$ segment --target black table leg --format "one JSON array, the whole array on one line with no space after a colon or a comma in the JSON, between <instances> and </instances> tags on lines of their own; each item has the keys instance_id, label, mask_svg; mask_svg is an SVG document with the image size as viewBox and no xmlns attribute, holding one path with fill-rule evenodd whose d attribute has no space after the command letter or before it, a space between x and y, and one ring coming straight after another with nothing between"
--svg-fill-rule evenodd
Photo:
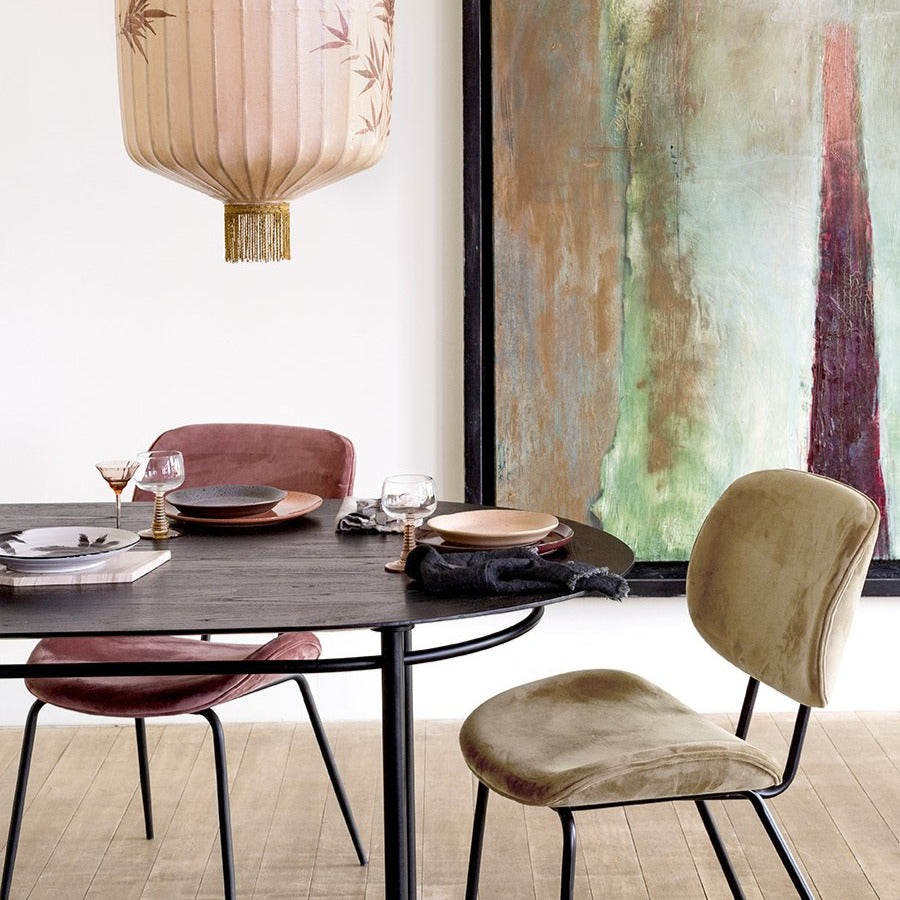
<instances>
[{"instance_id":1,"label":"black table leg","mask_svg":"<svg viewBox=\"0 0 900 900\"><path fill-rule=\"evenodd\" d=\"M410 898L416 898L417 870L416 833L416 809L415 768L413 686L413 667L408 664L405 669L406 766L407 788L407 823L409 886ZM408 653L411 649L412 628L403 631L404 643L404 653Z\"/></svg>"},{"instance_id":2,"label":"black table leg","mask_svg":"<svg viewBox=\"0 0 900 900\"><path fill-rule=\"evenodd\" d=\"M383 795L385 872L385 897L391 900L415 900L415 829L410 827L410 773L412 769L410 754L407 708L408 699L407 668L404 661L405 648L408 643L408 627L380 629L381 639Z\"/></svg>"}]
</instances>

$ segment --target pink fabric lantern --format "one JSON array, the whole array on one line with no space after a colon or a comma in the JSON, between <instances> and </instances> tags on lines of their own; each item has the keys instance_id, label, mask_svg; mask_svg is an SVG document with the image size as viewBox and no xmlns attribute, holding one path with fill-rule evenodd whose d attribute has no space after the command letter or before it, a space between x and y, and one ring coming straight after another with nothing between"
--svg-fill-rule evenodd
<instances>
[{"instance_id":1,"label":"pink fabric lantern","mask_svg":"<svg viewBox=\"0 0 900 900\"><path fill-rule=\"evenodd\" d=\"M394 0L116 0L120 99L125 144L130 157L140 165L225 202L225 254L228 261L290 259L290 200L373 165L383 154L390 128L393 63Z\"/></svg>"}]
</instances>

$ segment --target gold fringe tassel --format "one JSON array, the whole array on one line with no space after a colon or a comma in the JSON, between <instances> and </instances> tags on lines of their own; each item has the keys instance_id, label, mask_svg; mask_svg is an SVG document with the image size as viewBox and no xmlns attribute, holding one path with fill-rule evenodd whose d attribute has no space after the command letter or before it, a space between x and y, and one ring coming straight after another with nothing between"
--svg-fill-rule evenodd
<instances>
[{"instance_id":1,"label":"gold fringe tassel","mask_svg":"<svg viewBox=\"0 0 900 900\"><path fill-rule=\"evenodd\" d=\"M226 204L224 220L225 234L225 257L227 262L270 262L290 259L290 208L288 203L254 204Z\"/></svg>"}]
</instances>

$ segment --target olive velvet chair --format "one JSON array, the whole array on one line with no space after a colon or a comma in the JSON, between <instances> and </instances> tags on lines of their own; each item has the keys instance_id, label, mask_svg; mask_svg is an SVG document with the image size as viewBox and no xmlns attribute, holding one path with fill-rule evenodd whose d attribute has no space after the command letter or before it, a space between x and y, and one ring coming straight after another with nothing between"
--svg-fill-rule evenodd
<instances>
[{"instance_id":1,"label":"olive velvet chair","mask_svg":"<svg viewBox=\"0 0 900 900\"><path fill-rule=\"evenodd\" d=\"M302 675L201 675L167 676L27 679L26 686L36 698L26 720L0 891L0 900L9 897L38 715L45 704L93 715L135 718L139 774L147 839L153 838L153 827L145 723L146 717L197 714L207 719L212 733L225 898L235 898L235 882L223 727L212 707L289 679L297 683L360 865L367 863L365 851L306 677ZM150 449L181 449L185 457L186 485L194 487L220 483L265 484L288 490L301 490L327 498L344 498L353 490L355 448L347 438L326 430L275 425L203 424L180 427L160 435ZM221 643L174 636L75 638L41 639L32 652L28 662L201 661L280 659L310 660L319 657L322 646L314 633L284 633L262 645ZM136 491L136 499L152 499L152 495Z\"/></svg>"},{"instance_id":2,"label":"olive velvet chair","mask_svg":"<svg viewBox=\"0 0 900 900\"><path fill-rule=\"evenodd\" d=\"M785 790L796 774L811 708L827 704L849 628L865 580L879 526L879 511L868 497L836 481L799 471L774 469L743 476L729 487L707 515L691 552L686 587L690 617L702 637L723 657L750 677L735 734L728 732L649 681L623 670L574 671L513 688L486 701L465 720L459 736L464 758L478 781L467 890L468 900L476 898L489 790L527 805L549 807L559 815L563 833L561 899L573 898L576 840L574 811L678 800L694 801L733 896L744 896L706 802L741 798L751 803L800 897L813 896L765 802ZM800 704L786 760L779 762L747 739L759 683L770 686Z\"/></svg>"}]
</instances>

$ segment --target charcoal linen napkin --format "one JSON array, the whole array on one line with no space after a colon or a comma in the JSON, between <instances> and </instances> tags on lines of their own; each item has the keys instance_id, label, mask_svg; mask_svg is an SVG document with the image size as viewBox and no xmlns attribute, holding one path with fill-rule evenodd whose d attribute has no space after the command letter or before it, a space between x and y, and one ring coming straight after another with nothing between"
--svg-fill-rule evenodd
<instances>
[{"instance_id":1,"label":"charcoal linen napkin","mask_svg":"<svg viewBox=\"0 0 900 900\"><path fill-rule=\"evenodd\" d=\"M421 584L425 591L439 593L444 592L494 594L540 593L559 588L574 592L582 591L622 600L628 593L627 581L605 569L574 561L558 562L541 557L534 548L523 548L443 553L430 546L419 545L410 552L406 562L406 574Z\"/></svg>"},{"instance_id":2,"label":"charcoal linen napkin","mask_svg":"<svg viewBox=\"0 0 900 900\"><path fill-rule=\"evenodd\" d=\"M390 517L382 510L380 499L364 499L348 497L342 503L335 519L335 530L339 532L370 532L395 533L403 531L403 523Z\"/></svg>"}]
</instances>

